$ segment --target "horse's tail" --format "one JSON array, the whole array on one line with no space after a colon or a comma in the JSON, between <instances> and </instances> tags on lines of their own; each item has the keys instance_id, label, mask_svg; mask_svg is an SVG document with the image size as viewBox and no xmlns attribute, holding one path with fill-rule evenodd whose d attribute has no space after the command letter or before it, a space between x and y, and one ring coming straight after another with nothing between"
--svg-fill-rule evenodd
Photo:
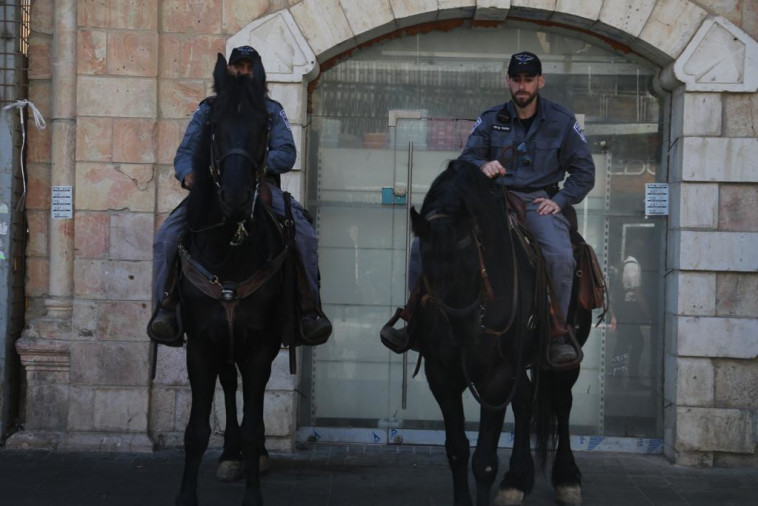
<instances>
[{"instance_id":1,"label":"horse's tail","mask_svg":"<svg viewBox=\"0 0 758 506\"><path fill-rule=\"evenodd\" d=\"M538 468L544 473L550 452L554 451L557 433L557 420L553 396L555 390L553 370L546 368L547 348L549 344L551 328L550 311L549 301L547 295L548 281L545 269L539 264L543 261L541 255L537 255L537 280L535 284L535 302L534 306L535 338L538 344L536 356L533 361L534 374L533 372L534 395L532 425L532 431L535 437L535 455Z\"/></svg>"}]
</instances>

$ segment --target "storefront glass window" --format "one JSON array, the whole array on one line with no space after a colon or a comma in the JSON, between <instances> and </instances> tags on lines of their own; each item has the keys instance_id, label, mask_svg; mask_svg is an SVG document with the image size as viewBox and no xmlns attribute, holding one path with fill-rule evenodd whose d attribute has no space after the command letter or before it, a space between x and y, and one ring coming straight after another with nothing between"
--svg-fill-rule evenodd
<instances>
[{"instance_id":1,"label":"storefront glass window","mask_svg":"<svg viewBox=\"0 0 758 506\"><path fill-rule=\"evenodd\" d=\"M479 27L466 24L452 30L400 36L372 44L322 72L311 94L307 149L303 152L309 175L306 204L317 219L324 308L334 323L335 333L327 345L305 350L300 423L302 427L436 431L442 428L441 415L422 374L411 378L417 355L395 356L380 344L379 329L405 301L409 205L419 207L432 179L459 153L479 113L508 99L503 70L512 52L528 50L541 56L546 82L542 95L575 111L591 146L597 171L595 189L577 208L580 232L593 245L605 269L611 288L612 314L590 335L579 381L574 389L573 431L580 434L656 438L661 436L662 329L661 312L664 219L644 217L645 184L666 180L661 163L664 101L652 89L657 69L641 61L578 38L521 26ZM472 429L480 413L475 401L468 395L465 414Z\"/></svg>"}]
</instances>

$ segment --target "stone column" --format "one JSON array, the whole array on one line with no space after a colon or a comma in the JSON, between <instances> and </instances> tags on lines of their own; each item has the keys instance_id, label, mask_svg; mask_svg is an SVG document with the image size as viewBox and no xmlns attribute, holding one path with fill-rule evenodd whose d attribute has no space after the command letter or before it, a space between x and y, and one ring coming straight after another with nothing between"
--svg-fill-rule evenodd
<instances>
[{"instance_id":1,"label":"stone column","mask_svg":"<svg viewBox=\"0 0 758 506\"><path fill-rule=\"evenodd\" d=\"M25 431L15 434L6 442L9 447L29 447L52 448L57 446L67 425L69 402L69 381L70 355L68 341L71 332L73 280L74 219L52 219L52 211L50 216L49 273L49 298L45 300L46 315L29 323L16 345L26 376L26 398ZM52 120L51 185L56 186L73 186L75 170L76 108L77 0L59 0L54 3L54 34L52 56Z\"/></svg>"}]
</instances>

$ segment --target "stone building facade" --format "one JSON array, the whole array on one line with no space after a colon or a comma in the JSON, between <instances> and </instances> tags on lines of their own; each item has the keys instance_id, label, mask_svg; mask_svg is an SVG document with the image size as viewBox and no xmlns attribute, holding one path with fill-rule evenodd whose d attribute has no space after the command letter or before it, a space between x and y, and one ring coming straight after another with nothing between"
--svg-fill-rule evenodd
<instances>
[{"instance_id":1,"label":"stone building facade","mask_svg":"<svg viewBox=\"0 0 758 506\"><path fill-rule=\"evenodd\" d=\"M247 42L259 49L267 69L271 95L285 106L301 153L307 137L308 84L319 76L320 66L368 42L407 27L463 19L489 24L514 19L603 41L614 47L633 51L660 68L659 85L670 93L671 130L667 139L671 195L666 254L664 397L664 454L684 465L757 465L758 421L758 190L758 2L730 0L307 0L136 0L35 0L32 5L30 48L29 95L48 119L49 129L29 132L27 210L30 235L27 256L27 328L16 345L25 373L25 429L8 439L9 446L69 449L150 451L155 446L179 443L190 405L182 349L153 349L143 333L150 311L151 247L154 231L185 194L173 177L172 159L187 123L198 102L210 93L210 73L215 54ZM266 428L271 449L293 449L298 405L297 377L288 375L285 351L275 365L267 396ZM74 219L51 219L51 187L74 187ZM301 155L293 171L283 178L284 188L301 197L307 165ZM157 362L155 379L150 375L153 360Z\"/></svg>"}]
</instances>

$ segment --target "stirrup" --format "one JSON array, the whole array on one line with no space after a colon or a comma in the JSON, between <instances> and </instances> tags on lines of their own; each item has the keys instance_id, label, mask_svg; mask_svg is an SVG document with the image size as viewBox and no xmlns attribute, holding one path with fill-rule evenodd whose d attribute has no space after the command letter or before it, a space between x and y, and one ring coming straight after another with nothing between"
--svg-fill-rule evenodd
<instances>
[{"instance_id":1,"label":"stirrup","mask_svg":"<svg viewBox=\"0 0 758 506\"><path fill-rule=\"evenodd\" d=\"M583 359L584 355L581 347L576 339L572 326L567 326L568 331L565 335L566 342L561 344L564 346L570 346L576 352L576 356L571 360L563 362L554 362L551 356L551 350L554 344L551 341L546 348L545 360L548 367L554 370L559 371L574 369L579 367Z\"/></svg>"},{"instance_id":2,"label":"stirrup","mask_svg":"<svg viewBox=\"0 0 758 506\"><path fill-rule=\"evenodd\" d=\"M394 325L398 320L404 308L397 308L395 313L391 319L383 326L380 332L380 337L382 344L397 354L401 354L406 352L411 349L410 342L410 336L406 328L399 329L395 329Z\"/></svg>"}]
</instances>

